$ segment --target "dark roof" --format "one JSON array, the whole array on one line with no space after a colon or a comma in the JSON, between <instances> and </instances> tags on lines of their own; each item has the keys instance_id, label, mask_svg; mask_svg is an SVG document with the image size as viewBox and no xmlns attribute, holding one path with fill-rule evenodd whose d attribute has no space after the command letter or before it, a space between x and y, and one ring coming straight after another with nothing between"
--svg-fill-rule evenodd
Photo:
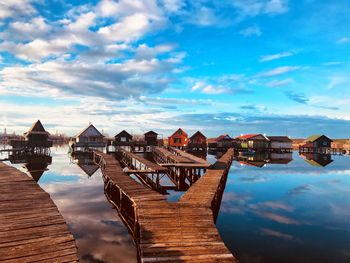
<instances>
[{"instance_id":1,"label":"dark roof","mask_svg":"<svg viewBox=\"0 0 350 263\"><path fill-rule=\"evenodd\" d=\"M151 131L146 132L144 135L148 135L153 134L153 135L157 135L159 134L155 132L151 130Z\"/></svg>"},{"instance_id":2,"label":"dark roof","mask_svg":"<svg viewBox=\"0 0 350 263\"><path fill-rule=\"evenodd\" d=\"M45 130L41 122L40 121L39 119L38 121L34 123L31 127L28 132L25 133L25 135L32 134L45 134L49 135L49 133L45 131Z\"/></svg>"},{"instance_id":3,"label":"dark roof","mask_svg":"<svg viewBox=\"0 0 350 263\"><path fill-rule=\"evenodd\" d=\"M75 136L78 137L80 136L89 129L91 128L96 131L98 135L102 137L104 137L104 135L98 130L97 129L94 125L90 124L89 125L89 126L84 129Z\"/></svg>"},{"instance_id":4,"label":"dark roof","mask_svg":"<svg viewBox=\"0 0 350 263\"><path fill-rule=\"evenodd\" d=\"M199 131L197 131L197 132L193 134L190 138L191 139L197 137L197 136L202 137L206 139L206 136L204 135Z\"/></svg>"},{"instance_id":5,"label":"dark roof","mask_svg":"<svg viewBox=\"0 0 350 263\"><path fill-rule=\"evenodd\" d=\"M125 136L132 138L133 136L129 133L126 131L124 130L122 131L116 135L114 136L116 137L120 137L124 135Z\"/></svg>"},{"instance_id":6,"label":"dark roof","mask_svg":"<svg viewBox=\"0 0 350 263\"><path fill-rule=\"evenodd\" d=\"M306 140L306 141L311 142L313 142L319 139L319 138L324 137L329 140L332 141L331 139L324 135L313 135L309 136Z\"/></svg>"},{"instance_id":7,"label":"dark roof","mask_svg":"<svg viewBox=\"0 0 350 263\"><path fill-rule=\"evenodd\" d=\"M233 140L233 138L231 138L229 134L224 134L222 135L221 135L214 140L218 142L220 141L223 140Z\"/></svg>"},{"instance_id":8,"label":"dark roof","mask_svg":"<svg viewBox=\"0 0 350 263\"><path fill-rule=\"evenodd\" d=\"M172 137L176 135L179 131L181 131L183 135L187 137L189 135L181 128L177 129L170 137Z\"/></svg>"},{"instance_id":9,"label":"dark roof","mask_svg":"<svg viewBox=\"0 0 350 263\"><path fill-rule=\"evenodd\" d=\"M270 141L285 142L292 142L292 141L289 137L285 136L267 136L267 137Z\"/></svg>"}]
</instances>

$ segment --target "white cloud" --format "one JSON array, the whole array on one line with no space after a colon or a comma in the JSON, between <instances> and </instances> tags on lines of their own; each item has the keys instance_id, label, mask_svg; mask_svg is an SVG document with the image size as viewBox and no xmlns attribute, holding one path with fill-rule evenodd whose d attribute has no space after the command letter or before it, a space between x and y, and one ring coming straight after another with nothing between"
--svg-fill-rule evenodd
<instances>
[{"instance_id":1,"label":"white cloud","mask_svg":"<svg viewBox=\"0 0 350 263\"><path fill-rule=\"evenodd\" d=\"M29 21L28 22L18 21L13 22L9 24L6 31L2 32L0 32L0 39L11 39L14 41L25 41L32 40L38 38L42 38L44 39L52 28L52 26L47 23L43 17L38 16L38 17L33 18Z\"/></svg>"},{"instance_id":2,"label":"white cloud","mask_svg":"<svg viewBox=\"0 0 350 263\"><path fill-rule=\"evenodd\" d=\"M350 42L350 38L346 37L341 37L343 38L339 38L337 41L337 43L342 44L349 43Z\"/></svg>"},{"instance_id":3,"label":"white cloud","mask_svg":"<svg viewBox=\"0 0 350 263\"><path fill-rule=\"evenodd\" d=\"M196 11L195 14L192 15L191 23L202 26L210 26L219 23L219 19L216 16L213 9L206 7L202 7Z\"/></svg>"},{"instance_id":4,"label":"white cloud","mask_svg":"<svg viewBox=\"0 0 350 263\"><path fill-rule=\"evenodd\" d=\"M148 20L147 16L141 13L137 13L124 18L119 22L118 22L109 26L103 27L98 30L98 34L106 39L113 41L124 41L129 42L138 39L146 33L150 32L151 28L151 21Z\"/></svg>"},{"instance_id":5,"label":"white cloud","mask_svg":"<svg viewBox=\"0 0 350 263\"><path fill-rule=\"evenodd\" d=\"M250 37L255 36L260 37L262 34L262 32L260 28L256 25L250 27L248 27L240 31L240 34L245 37Z\"/></svg>"},{"instance_id":6,"label":"white cloud","mask_svg":"<svg viewBox=\"0 0 350 263\"><path fill-rule=\"evenodd\" d=\"M289 78L281 80L274 80L269 82L265 84L268 87L279 87L286 86L293 83L294 81L293 79Z\"/></svg>"},{"instance_id":7,"label":"white cloud","mask_svg":"<svg viewBox=\"0 0 350 263\"><path fill-rule=\"evenodd\" d=\"M227 93L231 90L229 88L222 86L215 86L211 84L208 84L204 82L199 81L194 84L191 89L193 91L200 91L201 93L208 94L218 94Z\"/></svg>"},{"instance_id":8,"label":"white cloud","mask_svg":"<svg viewBox=\"0 0 350 263\"><path fill-rule=\"evenodd\" d=\"M266 62L279 59L282 58L289 57L294 55L298 52L294 51L290 51L288 52L284 52L276 54L262 56L259 61L260 62Z\"/></svg>"},{"instance_id":9,"label":"white cloud","mask_svg":"<svg viewBox=\"0 0 350 263\"><path fill-rule=\"evenodd\" d=\"M23 15L31 15L36 13L36 10L32 7L31 2L33 2L34 1L26 0L1 0L0 5L0 20L10 17L19 17Z\"/></svg>"},{"instance_id":10,"label":"white cloud","mask_svg":"<svg viewBox=\"0 0 350 263\"><path fill-rule=\"evenodd\" d=\"M288 11L287 0L235 0L237 1L233 1L233 5L240 10L240 14L242 17L249 16L256 16L264 14L274 15L276 14L280 14L284 13Z\"/></svg>"},{"instance_id":11,"label":"white cloud","mask_svg":"<svg viewBox=\"0 0 350 263\"><path fill-rule=\"evenodd\" d=\"M274 69L260 73L259 75L258 73L258 77L271 77L281 75L290 72L295 71L301 68L302 67L296 66L281 66L283 67L278 67Z\"/></svg>"},{"instance_id":12,"label":"white cloud","mask_svg":"<svg viewBox=\"0 0 350 263\"><path fill-rule=\"evenodd\" d=\"M178 12L185 4L183 0L162 0L162 3L166 10L170 12Z\"/></svg>"},{"instance_id":13,"label":"white cloud","mask_svg":"<svg viewBox=\"0 0 350 263\"><path fill-rule=\"evenodd\" d=\"M333 76L330 81L326 88L329 89L335 89L333 88L340 86L338 85L346 84L350 84L350 79L345 77L339 76Z\"/></svg>"}]
</instances>

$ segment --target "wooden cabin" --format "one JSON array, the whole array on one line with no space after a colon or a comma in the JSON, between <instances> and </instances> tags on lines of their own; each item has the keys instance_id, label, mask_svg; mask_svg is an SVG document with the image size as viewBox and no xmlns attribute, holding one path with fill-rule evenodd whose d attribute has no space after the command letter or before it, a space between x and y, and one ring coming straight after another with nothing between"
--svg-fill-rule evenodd
<instances>
[{"instance_id":1,"label":"wooden cabin","mask_svg":"<svg viewBox=\"0 0 350 263\"><path fill-rule=\"evenodd\" d=\"M169 137L168 138L168 145L174 147L179 148L183 148L187 147L188 143L188 136L186 132L180 128Z\"/></svg>"},{"instance_id":2,"label":"wooden cabin","mask_svg":"<svg viewBox=\"0 0 350 263\"><path fill-rule=\"evenodd\" d=\"M226 134L222 135L220 135L220 136L216 138L217 148L229 148L233 147L233 144L234 140L230 135Z\"/></svg>"},{"instance_id":3,"label":"wooden cabin","mask_svg":"<svg viewBox=\"0 0 350 263\"><path fill-rule=\"evenodd\" d=\"M53 143L49 139L49 134L44 128L39 119L38 121L33 124L29 130L25 133L24 134L24 140L11 140L10 145L14 148L19 148L23 147L28 148L33 148L37 147L48 148L52 147Z\"/></svg>"},{"instance_id":4,"label":"wooden cabin","mask_svg":"<svg viewBox=\"0 0 350 263\"><path fill-rule=\"evenodd\" d=\"M205 136L199 131L198 131L195 133L189 138L188 147L191 150L206 150L207 148L207 140L206 136Z\"/></svg>"},{"instance_id":5,"label":"wooden cabin","mask_svg":"<svg viewBox=\"0 0 350 263\"><path fill-rule=\"evenodd\" d=\"M269 140L265 135L259 134L245 134L247 135L243 135L236 137L236 139L239 143L241 149L251 150L258 151L267 150L269 147Z\"/></svg>"},{"instance_id":6,"label":"wooden cabin","mask_svg":"<svg viewBox=\"0 0 350 263\"><path fill-rule=\"evenodd\" d=\"M330 153L331 149L331 145L333 141L331 139L324 135L312 135L305 140L305 142L299 149L300 152L317 153Z\"/></svg>"},{"instance_id":7,"label":"wooden cabin","mask_svg":"<svg viewBox=\"0 0 350 263\"><path fill-rule=\"evenodd\" d=\"M157 146L158 144L158 133L157 133L153 131L149 131L144 134L144 140L146 141L146 145L149 146Z\"/></svg>"},{"instance_id":8,"label":"wooden cabin","mask_svg":"<svg viewBox=\"0 0 350 263\"><path fill-rule=\"evenodd\" d=\"M293 142L289 137L285 136L267 136L267 137L269 141L269 149L273 152L291 152L293 148Z\"/></svg>"},{"instance_id":9,"label":"wooden cabin","mask_svg":"<svg viewBox=\"0 0 350 263\"><path fill-rule=\"evenodd\" d=\"M106 146L106 144L104 141L104 135L100 132L98 131L94 125L90 124L89 126L84 129L74 137L74 138L70 143L70 144L73 148L78 147L90 148L88 147L95 148L101 148Z\"/></svg>"},{"instance_id":10,"label":"wooden cabin","mask_svg":"<svg viewBox=\"0 0 350 263\"><path fill-rule=\"evenodd\" d=\"M131 144L133 137L131 134L124 130L122 131L116 135L115 136L115 145L120 146L122 146L131 145Z\"/></svg>"}]
</instances>

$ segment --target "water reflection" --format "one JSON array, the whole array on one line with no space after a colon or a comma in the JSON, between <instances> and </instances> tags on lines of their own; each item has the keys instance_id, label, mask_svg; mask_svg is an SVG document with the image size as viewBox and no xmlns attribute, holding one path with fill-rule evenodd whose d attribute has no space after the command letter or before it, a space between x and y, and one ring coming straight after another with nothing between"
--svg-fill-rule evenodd
<instances>
[{"instance_id":1,"label":"water reflection","mask_svg":"<svg viewBox=\"0 0 350 263\"><path fill-rule=\"evenodd\" d=\"M287 164L291 162L293 160L292 153L275 153L259 152L261 153L256 153L249 155L240 154L240 155L236 157L236 161L237 161L242 165L259 167L260 168L265 166L268 164Z\"/></svg>"},{"instance_id":2,"label":"water reflection","mask_svg":"<svg viewBox=\"0 0 350 263\"><path fill-rule=\"evenodd\" d=\"M92 170L88 162L83 161L80 163L84 169L73 163L67 153L69 148L65 147L57 147L52 149L52 164L49 166L50 170L46 170L41 176L39 184L45 191L49 193L54 202L63 216L76 240L80 262L86 263L101 262L119 262L124 263L137 262L137 257L134 243L123 223L119 217L117 212L108 202L104 193L104 185L101 174L99 170L95 171L92 176L87 176L86 171L90 174ZM26 168L19 164L11 164L22 171L27 172ZM85 165L89 166L87 170Z\"/></svg>"},{"instance_id":3,"label":"water reflection","mask_svg":"<svg viewBox=\"0 0 350 263\"><path fill-rule=\"evenodd\" d=\"M10 155L9 156L9 161L13 164L23 164L23 166L36 182L38 182L42 176L44 172L48 170L47 168L52 162L52 158L51 156L47 154L33 153L16 152Z\"/></svg>"},{"instance_id":4,"label":"water reflection","mask_svg":"<svg viewBox=\"0 0 350 263\"><path fill-rule=\"evenodd\" d=\"M99 166L94 163L92 159L92 153L88 152L74 152L76 153L71 153L70 157L72 162L73 163L79 166L82 171L90 177L99 169Z\"/></svg>"},{"instance_id":5,"label":"water reflection","mask_svg":"<svg viewBox=\"0 0 350 263\"><path fill-rule=\"evenodd\" d=\"M324 167L328 165L333 162L333 161L330 154L309 153L308 153L303 153L299 155L309 164L313 166L317 166Z\"/></svg>"},{"instance_id":6,"label":"water reflection","mask_svg":"<svg viewBox=\"0 0 350 263\"><path fill-rule=\"evenodd\" d=\"M266 160L245 158L245 162L266 162L262 169L257 165L242 165L239 161L234 163L230 171L217 224L224 241L239 259L241 263L247 262L272 263L288 262L309 263L319 262L330 263L350 263L350 166L349 157L341 156L310 156L307 163L303 157L294 152L293 160L281 158L274 165L276 159L269 156ZM311 165L317 162L317 166Z\"/></svg>"},{"instance_id":7,"label":"water reflection","mask_svg":"<svg viewBox=\"0 0 350 263\"><path fill-rule=\"evenodd\" d=\"M238 156L232 165L221 204L217 225L224 242L239 259L241 263L287 263L291 262L306 263L350 263L350 156L310 155L299 156L297 152L292 154L267 154ZM107 201L104 191L104 185L100 171L91 162L88 156L75 156L72 160L67 155L67 147L52 148L52 160L39 157L31 159L27 156L17 156L12 159L13 165L37 178L41 187L49 193L67 222L76 239L81 262L137 262L137 256L133 240L118 214ZM166 189L170 199L176 200L180 194L176 189ZM165 186L176 186L167 176L159 180L159 184ZM205 157L212 163L217 159L210 154ZM132 214L125 213L124 217L131 222Z\"/></svg>"}]
</instances>

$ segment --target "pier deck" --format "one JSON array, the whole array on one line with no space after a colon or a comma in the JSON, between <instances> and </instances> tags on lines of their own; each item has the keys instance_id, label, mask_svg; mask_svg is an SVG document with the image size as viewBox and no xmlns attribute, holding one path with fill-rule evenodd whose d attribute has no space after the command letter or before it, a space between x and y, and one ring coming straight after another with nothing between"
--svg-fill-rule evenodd
<instances>
[{"instance_id":1,"label":"pier deck","mask_svg":"<svg viewBox=\"0 0 350 263\"><path fill-rule=\"evenodd\" d=\"M191 160L195 163L197 163L205 165L210 166L210 163L207 161L199 157L193 155L184 151L169 146L168 148L171 153L172 151L175 155L180 156L187 158Z\"/></svg>"},{"instance_id":2,"label":"pier deck","mask_svg":"<svg viewBox=\"0 0 350 263\"><path fill-rule=\"evenodd\" d=\"M77 250L74 239L69 230L66 223L48 194L40 188L34 180L22 172L1 162L0 163L0 261L8 263L35 262L78 262Z\"/></svg>"},{"instance_id":3,"label":"pier deck","mask_svg":"<svg viewBox=\"0 0 350 263\"><path fill-rule=\"evenodd\" d=\"M213 211L204 203L200 205L184 201L171 203L167 202L164 196L143 185L138 183L127 175L122 169L118 161L112 157L100 152L94 151L94 160L101 168L105 183L105 192L108 199L117 209L120 215L133 237L138 251L139 262L238 262L224 244L215 225L213 218ZM227 174L228 167L219 177L221 182L222 174ZM216 185L217 189L222 190L224 185ZM232 160L233 155L228 160L229 165Z\"/></svg>"}]
</instances>

